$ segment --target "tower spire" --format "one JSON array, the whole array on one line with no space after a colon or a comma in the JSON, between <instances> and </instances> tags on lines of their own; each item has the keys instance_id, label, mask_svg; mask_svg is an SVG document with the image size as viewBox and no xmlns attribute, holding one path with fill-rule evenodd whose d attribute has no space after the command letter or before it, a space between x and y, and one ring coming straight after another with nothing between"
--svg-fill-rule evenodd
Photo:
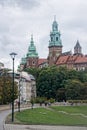
<instances>
[{"instance_id":1,"label":"tower spire","mask_svg":"<svg viewBox=\"0 0 87 130\"><path fill-rule=\"evenodd\" d=\"M54 15L54 21L56 21L56 15Z\"/></svg>"},{"instance_id":2,"label":"tower spire","mask_svg":"<svg viewBox=\"0 0 87 130\"><path fill-rule=\"evenodd\" d=\"M81 48L80 44L78 39L74 48L74 54L82 54L82 46Z\"/></svg>"},{"instance_id":3,"label":"tower spire","mask_svg":"<svg viewBox=\"0 0 87 130\"><path fill-rule=\"evenodd\" d=\"M33 44L33 34L31 34L31 41Z\"/></svg>"},{"instance_id":4,"label":"tower spire","mask_svg":"<svg viewBox=\"0 0 87 130\"><path fill-rule=\"evenodd\" d=\"M31 41L33 41L33 34L31 34Z\"/></svg>"}]
</instances>

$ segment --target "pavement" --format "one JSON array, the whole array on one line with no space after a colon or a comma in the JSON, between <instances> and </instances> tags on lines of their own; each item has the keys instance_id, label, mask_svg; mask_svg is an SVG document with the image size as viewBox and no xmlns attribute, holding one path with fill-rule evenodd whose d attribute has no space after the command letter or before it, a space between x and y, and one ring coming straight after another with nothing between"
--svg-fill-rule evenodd
<instances>
[{"instance_id":1,"label":"pavement","mask_svg":"<svg viewBox=\"0 0 87 130\"><path fill-rule=\"evenodd\" d=\"M9 110L10 109L10 105L0 105L0 111Z\"/></svg>"},{"instance_id":2,"label":"pavement","mask_svg":"<svg viewBox=\"0 0 87 130\"><path fill-rule=\"evenodd\" d=\"M74 127L70 126L50 126L46 125L48 126L44 125L14 125L10 124L6 124L5 123L4 128L3 130L87 130L87 127L75 127L73 126Z\"/></svg>"},{"instance_id":3,"label":"pavement","mask_svg":"<svg viewBox=\"0 0 87 130\"><path fill-rule=\"evenodd\" d=\"M24 125L10 124L5 124L4 122L3 129L4 130L87 130L87 127L71 126L54 126L50 125L52 126L46 125ZM2 106L1 108L0 106L0 111L3 110L7 110L11 107L8 106L4 107L6 106ZM5 108L7 109L4 109ZM1 130L1 129L0 128L0 130Z\"/></svg>"}]
</instances>

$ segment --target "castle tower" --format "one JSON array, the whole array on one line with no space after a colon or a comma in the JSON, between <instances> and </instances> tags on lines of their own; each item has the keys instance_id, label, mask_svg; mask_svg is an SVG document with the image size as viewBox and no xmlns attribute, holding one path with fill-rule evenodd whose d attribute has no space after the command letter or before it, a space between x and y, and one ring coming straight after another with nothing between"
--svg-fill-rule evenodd
<instances>
[{"instance_id":1,"label":"castle tower","mask_svg":"<svg viewBox=\"0 0 87 130\"><path fill-rule=\"evenodd\" d=\"M82 47L81 47L79 42L78 39L74 48L74 54L82 54Z\"/></svg>"},{"instance_id":2,"label":"castle tower","mask_svg":"<svg viewBox=\"0 0 87 130\"><path fill-rule=\"evenodd\" d=\"M61 55L62 51L62 43L60 37L61 36L59 31L58 30L58 25L55 18L54 19L52 26L52 31L50 33L50 38L49 45L49 49L48 62L50 66L55 64L56 61L59 55Z\"/></svg>"},{"instance_id":3,"label":"castle tower","mask_svg":"<svg viewBox=\"0 0 87 130\"><path fill-rule=\"evenodd\" d=\"M27 64L26 62L26 68L38 67L38 53L36 52L36 48L34 44L33 37L32 35L31 37L30 46L29 46L27 55L26 56L26 60Z\"/></svg>"}]
</instances>

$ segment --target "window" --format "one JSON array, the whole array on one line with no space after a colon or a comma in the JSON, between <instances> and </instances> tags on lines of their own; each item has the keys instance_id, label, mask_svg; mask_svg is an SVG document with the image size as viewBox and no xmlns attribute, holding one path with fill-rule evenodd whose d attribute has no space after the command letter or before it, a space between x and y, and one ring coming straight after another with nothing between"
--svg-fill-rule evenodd
<instances>
[{"instance_id":1,"label":"window","mask_svg":"<svg viewBox=\"0 0 87 130\"><path fill-rule=\"evenodd\" d=\"M51 37L51 41L53 41L53 37Z\"/></svg>"},{"instance_id":2,"label":"window","mask_svg":"<svg viewBox=\"0 0 87 130\"><path fill-rule=\"evenodd\" d=\"M58 41L58 37L56 37L56 41Z\"/></svg>"},{"instance_id":3,"label":"window","mask_svg":"<svg viewBox=\"0 0 87 130\"><path fill-rule=\"evenodd\" d=\"M35 65L35 62L33 60L32 64Z\"/></svg>"}]
</instances>

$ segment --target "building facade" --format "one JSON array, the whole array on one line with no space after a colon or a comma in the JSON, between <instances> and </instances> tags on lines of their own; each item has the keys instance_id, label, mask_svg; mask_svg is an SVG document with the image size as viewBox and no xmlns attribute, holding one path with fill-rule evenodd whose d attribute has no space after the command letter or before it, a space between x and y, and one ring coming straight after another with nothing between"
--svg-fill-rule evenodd
<instances>
[{"instance_id":1,"label":"building facade","mask_svg":"<svg viewBox=\"0 0 87 130\"><path fill-rule=\"evenodd\" d=\"M19 95L20 97L20 101L21 103L26 102L30 102L31 99L36 97L36 83L35 79L33 75L27 73L27 72L22 71L18 73L14 73L14 78L16 83L17 81L18 89L18 99L15 100L19 101ZM12 76L13 73L12 72L8 72L9 76L13 77Z\"/></svg>"},{"instance_id":2,"label":"building facade","mask_svg":"<svg viewBox=\"0 0 87 130\"><path fill-rule=\"evenodd\" d=\"M35 98L36 96L36 83L35 79L32 75L27 73L28 72L21 71L23 72L20 72L19 76L20 74L20 78L16 78L16 79L18 82L18 90L20 93L20 101L23 102L28 102L32 99L30 98Z\"/></svg>"}]
</instances>

